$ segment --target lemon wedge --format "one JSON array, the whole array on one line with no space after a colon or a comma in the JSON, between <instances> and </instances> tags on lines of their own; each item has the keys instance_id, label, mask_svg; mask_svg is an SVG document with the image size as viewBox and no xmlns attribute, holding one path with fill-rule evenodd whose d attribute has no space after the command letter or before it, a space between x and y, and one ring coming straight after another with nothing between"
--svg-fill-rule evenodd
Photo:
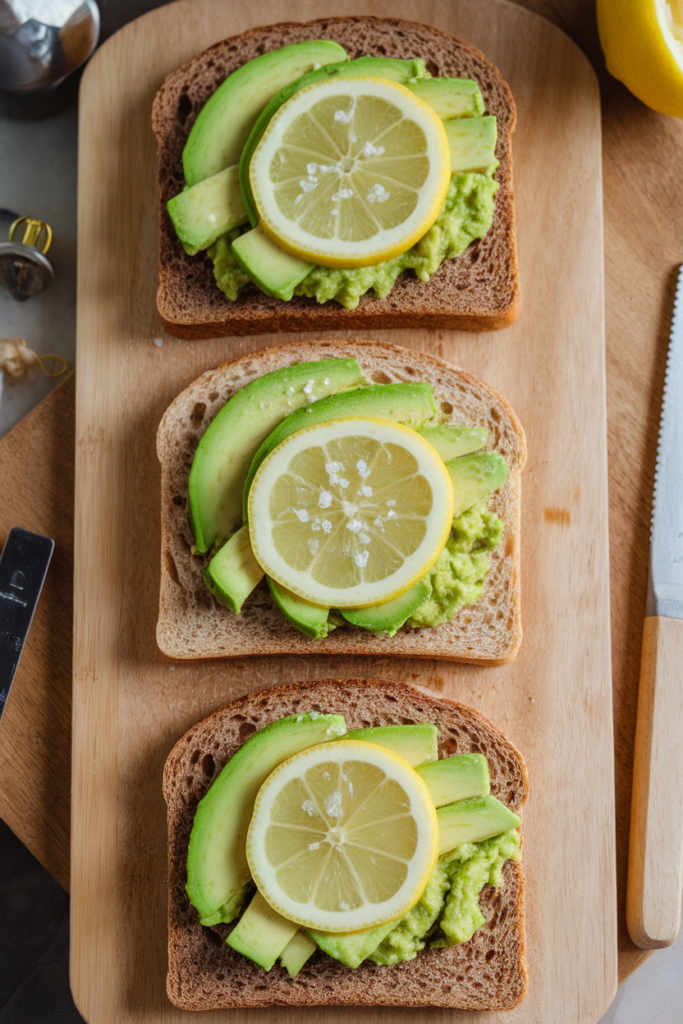
<instances>
[{"instance_id":1,"label":"lemon wedge","mask_svg":"<svg viewBox=\"0 0 683 1024\"><path fill-rule=\"evenodd\" d=\"M342 743L325 743L308 748L285 761L268 777L258 794L247 836L247 857L252 876L262 896L279 914L302 926L330 932L350 932L377 926L402 916L418 901L434 868L438 854L439 834L436 812L427 787L407 761L388 750L363 741L347 740Z\"/></svg>"},{"instance_id":2,"label":"lemon wedge","mask_svg":"<svg viewBox=\"0 0 683 1024\"><path fill-rule=\"evenodd\" d=\"M664 114L683 117L683 0L597 0L598 29L608 71L649 107Z\"/></svg>"},{"instance_id":3,"label":"lemon wedge","mask_svg":"<svg viewBox=\"0 0 683 1024\"><path fill-rule=\"evenodd\" d=\"M249 531L254 556L266 574L305 600L323 607L350 608L383 603L401 595L427 574L441 552L449 534L453 512L453 488L448 472L435 449L410 427L369 418L349 418L315 424L289 436L263 461L252 483L248 504Z\"/></svg>"},{"instance_id":4,"label":"lemon wedge","mask_svg":"<svg viewBox=\"0 0 683 1024\"><path fill-rule=\"evenodd\" d=\"M282 248L306 261L323 265L351 267L373 265L401 254L426 234L441 210L451 174L449 144L443 124L434 111L403 86L378 77L327 79L299 91L275 113L251 160L250 180L262 229Z\"/></svg>"}]
</instances>

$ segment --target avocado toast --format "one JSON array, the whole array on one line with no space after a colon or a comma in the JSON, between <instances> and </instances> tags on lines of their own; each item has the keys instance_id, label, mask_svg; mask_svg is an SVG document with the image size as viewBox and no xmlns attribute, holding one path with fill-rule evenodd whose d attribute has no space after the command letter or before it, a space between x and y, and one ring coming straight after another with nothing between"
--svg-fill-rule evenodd
<instances>
[{"instance_id":1,"label":"avocado toast","mask_svg":"<svg viewBox=\"0 0 683 1024\"><path fill-rule=\"evenodd\" d=\"M521 640L519 569L520 475L526 454L522 428L506 402L481 380L436 358L380 342L304 342L268 350L225 365L200 377L170 405L158 430L157 449L162 468L162 570L158 643L168 656L182 658L217 657L275 653L353 653L437 657L483 664L504 663L515 656ZM207 590L201 575L217 560L210 557L211 534L201 539L192 505L191 466L200 458L194 454L217 412L249 383L286 368L289 375L317 360L338 360L343 372L353 364L362 372L366 386L351 392L365 398L395 382L420 398L424 392L450 429L464 427L475 434L485 428L486 457L503 466L507 478L488 499L487 521L504 523L504 537L487 558L485 585L455 607L470 605L448 620L415 619L389 637L384 623L352 625L352 611L334 632L313 641L289 626L263 582L252 592L237 616ZM224 537L238 526L242 516L241 485L229 497L233 507ZM332 399L315 395L317 401L305 407L315 419ZM242 411L229 433L236 438L249 419ZM409 415L385 410L377 419L411 420ZM235 444L226 462L241 456L241 445ZM261 396L256 404L271 409L270 400ZM325 385L333 386L332 376L324 371ZM312 380L298 391L313 388ZM252 460L248 453L243 475ZM215 472L222 472L220 458Z\"/></svg>"},{"instance_id":2,"label":"avocado toast","mask_svg":"<svg viewBox=\"0 0 683 1024\"><path fill-rule=\"evenodd\" d=\"M155 102L153 121L159 144L161 230L159 310L166 326L179 336L190 337L283 330L408 326L489 329L504 326L514 320L518 311L518 289L511 173L511 140L515 117L513 98L496 68L480 52L431 28L407 22L369 18L341 18L255 30L216 45L168 77ZM224 79L256 56L315 39L341 45L352 63L358 59L420 64L435 79L468 80L480 89L486 116L479 118L484 128L494 119L497 124L495 183L497 188L491 225L480 229L486 235L455 258L446 259L428 280L421 280L410 270L377 286L384 299L369 292L362 296L356 308L343 308L338 301L321 301L334 294L337 286L326 267L316 283L316 271L301 286L305 291L286 302L265 293L248 283L233 295L231 289L249 279L233 275L228 247L223 253L213 252L217 279L229 280L232 300L220 296L211 259L205 255L187 256L166 213L166 204L183 189L183 151L196 116ZM473 191L458 199L457 188L447 203L465 202L452 227L456 234L477 200ZM404 264L424 276L420 257ZM468 191L482 174L464 174ZM467 240L479 237L477 227Z\"/></svg>"},{"instance_id":3,"label":"avocado toast","mask_svg":"<svg viewBox=\"0 0 683 1024\"><path fill-rule=\"evenodd\" d=\"M186 894L189 841L197 805L226 764L254 732L288 715L298 719L342 715L347 730L428 722L437 726L439 758L476 752L488 761L491 794L515 814L527 798L527 772L519 752L493 724L471 709L406 684L354 679L292 684L243 696L191 728L174 747L164 769L164 791L168 812L169 858L169 997L179 1007L192 1010L283 1005L350 1005L429 1006L482 1009L512 1009L525 993L523 876L520 864L508 858L494 886L485 884L478 898L479 925L470 939L452 946L421 949L414 958L397 963L364 962L354 969L318 950L293 977L278 963L267 972L225 944L235 924L202 925Z\"/></svg>"}]
</instances>

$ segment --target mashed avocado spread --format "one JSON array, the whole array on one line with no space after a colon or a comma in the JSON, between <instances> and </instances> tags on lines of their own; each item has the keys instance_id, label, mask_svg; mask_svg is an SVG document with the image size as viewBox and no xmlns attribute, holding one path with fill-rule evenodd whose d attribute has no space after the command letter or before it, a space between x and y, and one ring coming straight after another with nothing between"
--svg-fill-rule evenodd
<instances>
[{"instance_id":1,"label":"mashed avocado spread","mask_svg":"<svg viewBox=\"0 0 683 1024\"><path fill-rule=\"evenodd\" d=\"M414 246L399 256L374 266L345 269L315 266L311 272L295 289L294 295L315 298L320 304L332 299L348 309L356 308L362 295L371 289L379 299L385 298L393 287L398 275L411 268L422 281L427 281L445 259L458 257L473 240L484 237L493 223L494 197L499 187L494 178L497 162L482 173L470 172L453 174L440 214L426 235ZM214 264L214 273L218 286L228 299L235 301L240 288L250 280L231 252L230 245L241 232L237 228L221 236L207 251Z\"/></svg>"},{"instance_id":2,"label":"mashed avocado spread","mask_svg":"<svg viewBox=\"0 0 683 1024\"><path fill-rule=\"evenodd\" d=\"M467 510L454 520L450 535L444 548L427 577L432 587L431 593L407 622L408 626L421 627L437 626L449 621L464 607L476 603L481 595L485 579L490 567L491 553L498 545L505 527L505 523L488 508L486 502L480 502Z\"/></svg>"},{"instance_id":3,"label":"mashed avocado spread","mask_svg":"<svg viewBox=\"0 0 683 1024\"><path fill-rule=\"evenodd\" d=\"M461 944L468 941L485 920L479 907L479 896L485 885L502 886L502 869L507 860L518 862L521 858L521 842L518 830L514 829L479 843L464 844L439 858L435 869L418 903L405 915L367 959L377 964L388 965L413 959L428 945L432 948Z\"/></svg>"}]
</instances>

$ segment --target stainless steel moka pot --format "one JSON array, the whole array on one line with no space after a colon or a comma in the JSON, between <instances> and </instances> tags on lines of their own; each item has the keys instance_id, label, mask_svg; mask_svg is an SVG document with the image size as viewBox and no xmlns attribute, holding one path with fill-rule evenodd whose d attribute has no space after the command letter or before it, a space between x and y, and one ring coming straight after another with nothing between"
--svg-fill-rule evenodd
<instances>
[{"instance_id":1,"label":"stainless steel moka pot","mask_svg":"<svg viewBox=\"0 0 683 1024\"><path fill-rule=\"evenodd\" d=\"M52 112L60 106L56 101L59 86L88 59L97 44L100 27L100 16L96 0L0 0L0 117L40 117Z\"/></svg>"}]
</instances>

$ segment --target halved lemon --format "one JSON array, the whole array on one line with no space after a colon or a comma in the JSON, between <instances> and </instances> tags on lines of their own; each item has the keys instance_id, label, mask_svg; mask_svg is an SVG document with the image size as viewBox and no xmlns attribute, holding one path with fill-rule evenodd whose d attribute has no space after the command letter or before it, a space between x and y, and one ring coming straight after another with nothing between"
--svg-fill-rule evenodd
<instances>
[{"instance_id":1,"label":"halved lemon","mask_svg":"<svg viewBox=\"0 0 683 1024\"><path fill-rule=\"evenodd\" d=\"M250 180L262 228L281 247L307 261L328 266L354 267L376 264L404 252L430 230L443 205L451 174L449 145L443 124L435 112L406 88L383 78L331 78L298 91L273 117L251 160Z\"/></svg>"},{"instance_id":2,"label":"halved lemon","mask_svg":"<svg viewBox=\"0 0 683 1024\"><path fill-rule=\"evenodd\" d=\"M608 71L649 107L664 114L683 117L683 0L597 0L598 29Z\"/></svg>"},{"instance_id":3,"label":"halved lemon","mask_svg":"<svg viewBox=\"0 0 683 1024\"><path fill-rule=\"evenodd\" d=\"M303 926L330 932L350 932L373 927L402 916L417 902L436 864L439 842L438 819L427 787L405 759L386 749L364 741L347 740L342 743L325 743L306 749L281 764L266 780L257 796L247 838L247 860L259 892L274 909L288 919Z\"/></svg>"},{"instance_id":4,"label":"halved lemon","mask_svg":"<svg viewBox=\"0 0 683 1024\"><path fill-rule=\"evenodd\" d=\"M250 538L255 557L267 575L309 602L325 607L348 608L382 603L400 595L425 576L440 555L450 531L453 511L453 489L449 474L435 449L412 429L395 423L367 418L349 418L316 424L290 435L263 461L251 485L248 508Z\"/></svg>"}]
</instances>

